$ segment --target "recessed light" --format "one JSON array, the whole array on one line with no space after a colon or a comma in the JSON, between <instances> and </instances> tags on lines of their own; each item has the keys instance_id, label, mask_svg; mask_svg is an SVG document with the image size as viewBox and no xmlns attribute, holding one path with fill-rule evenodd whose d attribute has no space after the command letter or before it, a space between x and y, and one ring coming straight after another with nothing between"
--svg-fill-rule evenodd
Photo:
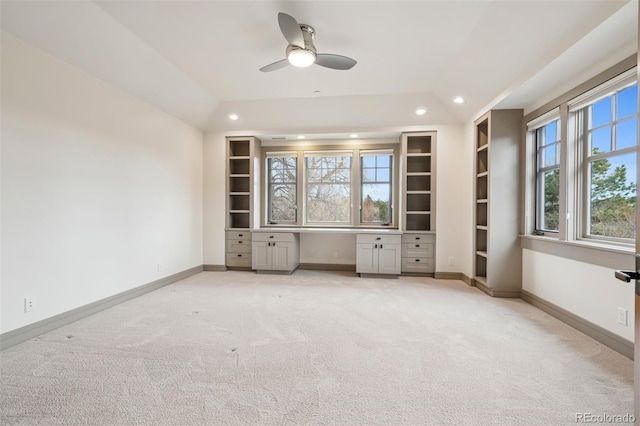
<instances>
[{"instance_id":1,"label":"recessed light","mask_svg":"<svg viewBox=\"0 0 640 426\"><path fill-rule=\"evenodd\" d=\"M316 90L315 89L314 94L319 94L322 92L320 90Z\"/></svg>"},{"instance_id":2,"label":"recessed light","mask_svg":"<svg viewBox=\"0 0 640 426\"><path fill-rule=\"evenodd\" d=\"M234 121L239 119L239 118L238 114L234 113L230 113L228 116L229 119L234 120Z\"/></svg>"},{"instance_id":3,"label":"recessed light","mask_svg":"<svg viewBox=\"0 0 640 426\"><path fill-rule=\"evenodd\" d=\"M305 139L305 136L304 135L301 135L297 136L297 139Z\"/></svg>"},{"instance_id":4,"label":"recessed light","mask_svg":"<svg viewBox=\"0 0 640 426\"><path fill-rule=\"evenodd\" d=\"M349 136L352 138L358 138L359 135L355 133L354 133Z\"/></svg>"},{"instance_id":5,"label":"recessed light","mask_svg":"<svg viewBox=\"0 0 640 426\"><path fill-rule=\"evenodd\" d=\"M457 96L453 98L453 102L457 104L461 104L465 103L465 99L464 98L460 96Z\"/></svg>"},{"instance_id":6,"label":"recessed light","mask_svg":"<svg viewBox=\"0 0 640 426\"><path fill-rule=\"evenodd\" d=\"M426 114L427 110L426 107L418 107L417 109L416 107L415 113L416 115L421 116L425 114Z\"/></svg>"}]
</instances>

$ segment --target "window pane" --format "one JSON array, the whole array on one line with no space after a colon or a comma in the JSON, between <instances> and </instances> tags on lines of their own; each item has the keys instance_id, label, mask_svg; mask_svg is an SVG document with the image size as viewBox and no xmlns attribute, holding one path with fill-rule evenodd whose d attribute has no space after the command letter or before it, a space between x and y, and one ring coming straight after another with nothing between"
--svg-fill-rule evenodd
<instances>
[{"instance_id":1,"label":"window pane","mask_svg":"<svg viewBox=\"0 0 640 426\"><path fill-rule=\"evenodd\" d=\"M362 184L362 194L363 198L362 205L362 222L366 222L389 223L391 215L390 200L391 202L391 188L390 184Z\"/></svg>"},{"instance_id":2,"label":"window pane","mask_svg":"<svg viewBox=\"0 0 640 426\"><path fill-rule=\"evenodd\" d=\"M361 223L391 223L391 202L392 198L391 191L391 173L392 155L386 154L384 155L366 156L361 156L362 171L361 194ZM375 167L365 167L365 164L373 164Z\"/></svg>"},{"instance_id":3,"label":"window pane","mask_svg":"<svg viewBox=\"0 0 640 426\"><path fill-rule=\"evenodd\" d=\"M372 168L371 167L376 167L376 157L374 156L363 156L361 157L362 167Z\"/></svg>"},{"instance_id":4,"label":"window pane","mask_svg":"<svg viewBox=\"0 0 640 426\"><path fill-rule=\"evenodd\" d=\"M592 235L621 238L635 239L635 213L636 191L635 181L636 171L636 153L628 154L595 161L590 163L590 174L591 180L589 201L590 201L589 233Z\"/></svg>"},{"instance_id":5,"label":"window pane","mask_svg":"<svg viewBox=\"0 0 640 426\"><path fill-rule=\"evenodd\" d=\"M271 200L270 222L296 222L296 185L286 184L277 185L272 185Z\"/></svg>"},{"instance_id":6,"label":"window pane","mask_svg":"<svg viewBox=\"0 0 640 426\"><path fill-rule=\"evenodd\" d=\"M549 231L558 231L559 217L559 169L555 169L550 171L545 172L543 176L543 182L541 190L542 213L541 222L538 227L539 229Z\"/></svg>"},{"instance_id":7,"label":"window pane","mask_svg":"<svg viewBox=\"0 0 640 426\"><path fill-rule=\"evenodd\" d=\"M591 123L589 128L592 129L611 122L612 120L612 97L607 97L597 102L591 106Z\"/></svg>"},{"instance_id":8,"label":"window pane","mask_svg":"<svg viewBox=\"0 0 640 426\"><path fill-rule=\"evenodd\" d=\"M591 132L590 134L591 142L590 140L591 150L590 149L591 155L601 153L611 152L611 126L607 126Z\"/></svg>"},{"instance_id":9,"label":"window pane","mask_svg":"<svg viewBox=\"0 0 640 426\"><path fill-rule=\"evenodd\" d=\"M544 127L545 135L544 144L547 145L555 142L558 141L557 132L558 127L557 125L557 121L553 121L555 122L550 123Z\"/></svg>"},{"instance_id":10,"label":"window pane","mask_svg":"<svg viewBox=\"0 0 640 426\"><path fill-rule=\"evenodd\" d=\"M377 171L376 176L376 180L379 182L389 182L390 180L390 169L388 168L378 168Z\"/></svg>"},{"instance_id":11,"label":"window pane","mask_svg":"<svg viewBox=\"0 0 640 426\"><path fill-rule=\"evenodd\" d=\"M558 163L557 154L558 145L557 144L544 148L543 149L544 153L543 154L543 163L542 167L545 167L555 165Z\"/></svg>"},{"instance_id":12,"label":"window pane","mask_svg":"<svg viewBox=\"0 0 640 426\"><path fill-rule=\"evenodd\" d=\"M617 96L617 110L616 119L620 119L626 117L637 114L638 102L638 88L637 84L619 92Z\"/></svg>"},{"instance_id":13,"label":"window pane","mask_svg":"<svg viewBox=\"0 0 640 426\"><path fill-rule=\"evenodd\" d=\"M349 223L351 219L350 211L351 207L350 185L351 165L351 158L347 156L310 156L305 159L307 169L306 222L325 223Z\"/></svg>"},{"instance_id":14,"label":"window pane","mask_svg":"<svg viewBox=\"0 0 640 426\"><path fill-rule=\"evenodd\" d=\"M308 186L307 205L307 220L310 222L350 222L350 184L314 184Z\"/></svg>"},{"instance_id":15,"label":"window pane","mask_svg":"<svg viewBox=\"0 0 640 426\"><path fill-rule=\"evenodd\" d=\"M633 117L633 118L617 123L616 128L616 149L622 149L633 146L637 145L637 124L638 122L637 117Z\"/></svg>"},{"instance_id":16,"label":"window pane","mask_svg":"<svg viewBox=\"0 0 640 426\"><path fill-rule=\"evenodd\" d=\"M296 199L297 186L296 182L297 178L297 157L284 157L280 158L270 157L267 162L269 180L268 199L269 208L267 221L270 223L293 222L297 221L296 210L297 197Z\"/></svg>"}]
</instances>

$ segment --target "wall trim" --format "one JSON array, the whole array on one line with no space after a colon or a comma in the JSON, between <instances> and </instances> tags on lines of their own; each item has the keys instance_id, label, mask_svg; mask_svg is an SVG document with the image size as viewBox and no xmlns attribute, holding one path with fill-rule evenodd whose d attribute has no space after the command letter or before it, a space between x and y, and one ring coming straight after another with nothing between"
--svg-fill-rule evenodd
<instances>
[{"instance_id":1,"label":"wall trim","mask_svg":"<svg viewBox=\"0 0 640 426\"><path fill-rule=\"evenodd\" d=\"M346 271L355 272L356 268L356 264L337 264L315 263L300 263L297 269L304 270L321 270L342 271Z\"/></svg>"},{"instance_id":2,"label":"wall trim","mask_svg":"<svg viewBox=\"0 0 640 426\"><path fill-rule=\"evenodd\" d=\"M435 279L452 280L462 280L463 278L463 274L459 272L435 272L434 277Z\"/></svg>"},{"instance_id":3,"label":"wall trim","mask_svg":"<svg viewBox=\"0 0 640 426\"><path fill-rule=\"evenodd\" d=\"M463 273L462 274L462 281L466 283L468 285L474 287L476 286L475 281L475 280Z\"/></svg>"},{"instance_id":4,"label":"wall trim","mask_svg":"<svg viewBox=\"0 0 640 426\"><path fill-rule=\"evenodd\" d=\"M634 343L620 336L570 312L536 295L525 290L521 290L521 298L528 303L581 332L630 359L634 360Z\"/></svg>"},{"instance_id":5,"label":"wall trim","mask_svg":"<svg viewBox=\"0 0 640 426\"><path fill-rule=\"evenodd\" d=\"M206 264L204 265L203 266L203 271L207 271L224 272L228 270L226 266L224 265L220 265Z\"/></svg>"},{"instance_id":6,"label":"wall trim","mask_svg":"<svg viewBox=\"0 0 640 426\"><path fill-rule=\"evenodd\" d=\"M521 298L521 291L503 291L491 289L482 282L478 280L474 280L475 282L475 286L482 291L488 295L492 297L503 298Z\"/></svg>"},{"instance_id":7,"label":"wall trim","mask_svg":"<svg viewBox=\"0 0 640 426\"><path fill-rule=\"evenodd\" d=\"M166 277L114 295L33 323L4 333L0 334L0 350L3 350L58 328L89 316L124 302L135 298L163 287L194 275L203 271L203 266L200 265Z\"/></svg>"}]
</instances>

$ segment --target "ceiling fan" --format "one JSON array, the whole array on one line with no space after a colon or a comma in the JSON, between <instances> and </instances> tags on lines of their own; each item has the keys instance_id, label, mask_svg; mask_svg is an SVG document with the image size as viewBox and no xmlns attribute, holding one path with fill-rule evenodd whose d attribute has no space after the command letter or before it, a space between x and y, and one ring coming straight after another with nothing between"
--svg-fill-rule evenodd
<instances>
[{"instance_id":1,"label":"ceiling fan","mask_svg":"<svg viewBox=\"0 0 640 426\"><path fill-rule=\"evenodd\" d=\"M289 44L286 50L286 54L287 58L262 67L259 71L266 72L271 72L285 67L290 64L297 67L307 67L315 63L316 64L325 67L338 70L347 70L356 65L357 61L348 57L334 54L316 53L316 49L313 43L315 32L314 28L305 24L299 24L296 19L289 15L282 12L278 14L278 22L282 33Z\"/></svg>"}]
</instances>

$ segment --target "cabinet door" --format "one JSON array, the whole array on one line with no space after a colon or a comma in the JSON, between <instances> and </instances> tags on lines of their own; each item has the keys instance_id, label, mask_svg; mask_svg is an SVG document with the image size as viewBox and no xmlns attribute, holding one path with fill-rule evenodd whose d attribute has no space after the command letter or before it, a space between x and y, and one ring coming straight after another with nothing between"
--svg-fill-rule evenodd
<instances>
[{"instance_id":1,"label":"cabinet door","mask_svg":"<svg viewBox=\"0 0 640 426\"><path fill-rule=\"evenodd\" d=\"M377 248L378 244L366 243L368 244L357 244L356 265L356 273L378 273L378 253L379 249Z\"/></svg>"},{"instance_id":2,"label":"cabinet door","mask_svg":"<svg viewBox=\"0 0 640 426\"><path fill-rule=\"evenodd\" d=\"M401 274L401 244L383 244L378 250L378 272L382 274Z\"/></svg>"},{"instance_id":3,"label":"cabinet door","mask_svg":"<svg viewBox=\"0 0 640 426\"><path fill-rule=\"evenodd\" d=\"M271 250L272 264L272 270L281 270L288 271L292 270L293 258L293 251L292 243L286 242L272 242Z\"/></svg>"},{"instance_id":4,"label":"cabinet door","mask_svg":"<svg viewBox=\"0 0 640 426\"><path fill-rule=\"evenodd\" d=\"M257 241L259 242L253 242L252 247L252 269L257 270L270 270L272 261L271 260L271 243Z\"/></svg>"}]
</instances>

